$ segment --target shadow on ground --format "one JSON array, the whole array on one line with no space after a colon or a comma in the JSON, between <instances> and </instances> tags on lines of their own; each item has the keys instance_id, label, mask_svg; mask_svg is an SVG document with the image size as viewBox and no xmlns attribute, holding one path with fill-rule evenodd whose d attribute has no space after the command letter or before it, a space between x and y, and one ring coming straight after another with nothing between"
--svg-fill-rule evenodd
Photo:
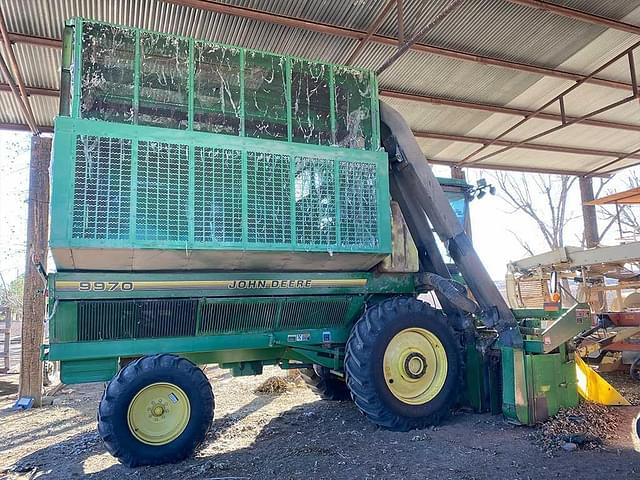
<instances>
[{"instance_id":1,"label":"shadow on ground","mask_svg":"<svg viewBox=\"0 0 640 480\"><path fill-rule=\"evenodd\" d=\"M216 420L201 451L193 458L178 464L130 469L113 463L95 432L85 433L33 453L17 462L16 470L24 472L43 472L43 478L64 479L81 476L85 478L106 479L129 477L139 479L185 478L222 479L353 479L374 478L395 479L482 480L510 478L533 478L537 480L563 478L597 479L608 478L640 478L640 456L630 448L613 451L589 451L561 452L551 459L530 442L531 429L505 424L499 416L467 414L456 415L440 428L408 432L391 432L378 429L363 418L352 403L316 401L296 407L270 419L262 428L249 446L216 453L216 442L230 440L241 420L271 402L275 397L265 395L257 398L247 405Z\"/></svg>"},{"instance_id":2,"label":"shadow on ground","mask_svg":"<svg viewBox=\"0 0 640 480\"><path fill-rule=\"evenodd\" d=\"M18 390L18 384L17 380L13 379L5 379L4 374L0 379L0 397L12 395L17 394ZM13 377L17 377L17 375L10 375Z\"/></svg>"}]
</instances>

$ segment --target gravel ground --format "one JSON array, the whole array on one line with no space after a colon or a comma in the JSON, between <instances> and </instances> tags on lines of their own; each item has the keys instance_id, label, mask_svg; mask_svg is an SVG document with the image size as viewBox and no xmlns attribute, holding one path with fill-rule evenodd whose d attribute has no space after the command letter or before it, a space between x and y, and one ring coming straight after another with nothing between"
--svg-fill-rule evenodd
<instances>
[{"instance_id":1,"label":"gravel ground","mask_svg":"<svg viewBox=\"0 0 640 480\"><path fill-rule=\"evenodd\" d=\"M282 374L278 369L267 369L261 377L233 378L225 371L210 367L207 372L211 379L216 397L216 418L204 445L194 458L179 464L129 469L120 465L105 451L95 430L95 413L103 386L96 384L68 387L57 395L53 406L22 412L10 411L15 398L16 375L0 376L0 478L41 478L65 480L72 478L110 479L115 478L153 479L176 478L229 479L424 479L545 479L566 478L595 479L609 478L626 479L640 478L640 454L634 450L631 437L631 423L639 407L607 409L607 421L612 431L599 449L566 451L559 447L551 453L539 443L539 429L514 426L503 421L500 416L459 413L438 428L402 433L381 430L368 423L351 402L324 402L303 386L292 386L287 392L277 395L254 394L256 387L268 377Z\"/></svg>"}]
</instances>

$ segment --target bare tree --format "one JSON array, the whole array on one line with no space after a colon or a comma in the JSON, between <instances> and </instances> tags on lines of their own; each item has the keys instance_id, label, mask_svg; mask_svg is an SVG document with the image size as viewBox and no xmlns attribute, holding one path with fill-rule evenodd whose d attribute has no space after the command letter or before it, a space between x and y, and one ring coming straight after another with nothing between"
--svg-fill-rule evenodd
<instances>
[{"instance_id":1,"label":"bare tree","mask_svg":"<svg viewBox=\"0 0 640 480\"><path fill-rule=\"evenodd\" d=\"M634 206L628 205L618 205L616 209L609 206L602 206L598 208L599 218L607 222L607 226L603 231L601 238L608 232L613 225L618 224L620 237L629 236L636 240L640 235L640 214ZM630 189L640 187L640 177L637 171L631 170L624 179L625 186ZM601 187L598 193L602 193L605 187L613 177L608 178L610 179L601 180ZM608 189L605 194L610 194L615 193Z\"/></svg>"},{"instance_id":2,"label":"bare tree","mask_svg":"<svg viewBox=\"0 0 640 480\"><path fill-rule=\"evenodd\" d=\"M565 227L577 217L568 212L567 205L569 193L578 178L574 176L560 175L526 174L517 174L502 172L496 172L491 175L499 187L499 196L513 209L512 213L522 212L534 222L549 249L555 249L564 245ZM528 240L512 231L511 232L529 255L535 254Z\"/></svg>"}]
</instances>

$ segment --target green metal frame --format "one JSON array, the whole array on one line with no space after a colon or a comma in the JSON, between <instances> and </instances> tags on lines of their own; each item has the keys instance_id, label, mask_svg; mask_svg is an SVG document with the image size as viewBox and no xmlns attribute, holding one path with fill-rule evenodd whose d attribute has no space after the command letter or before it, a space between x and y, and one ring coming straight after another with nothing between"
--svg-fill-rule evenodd
<instances>
[{"instance_id":1,"label":"green metal frame","mask_svg":"<svg viewBox=\"0 0 640 480\"><path fill-rule=\"evenodd\" d=\"M288 137L281 140L262 139L245 136L244 120L245 116L245 60L248 53L267 53L220 44L211 44L240 51L240 135L219 134L193 130L195 102L194 93L194 42L209 44L192 38L160 34L156 32L75 18L67 22L63 52L63 79L68 78L72 90L70 106L63 98L60 117L55 120L55 138L53 154L50 243L52 248L137 248L158 249L279 251L389 254L391 250L391 222L390 218L387 155L379 149L379 118L377 80L369 70L350 69L368 77L371 88L372 151L360 149L292 142L291 95L291 61L310 61L296 57L281 56L286 62L288 126ZM128 239L74 237L70 213L74 208L74 200L76 157L76 138L81 135L95 137L131 140L131 158ZM111 26L133 32L135 39L135 53L133 61L133 124L81 118L82 48L83 27L86 23ZM187 215L188 231L186 240L154 240L137 238L138 146L143 141L180 145L188 147L189 183ZM186 130L137 125L137 114L140 101L141 77L140 36L146 32L169 38L177 38L188 41L188 124ZM218 150L229 149L241 152L242 172L242 241L197 241L194 234L195 190L196 178L194 152L196 147L206 147ZM291 234L291 242L248 241L248 152L285 155L289 162L289 183ZM334 162L335 220L335 243L297 243L296 194L296 158L315 158ZM375 173L377 245L368 245L360 243L343 244L341 236L342 223L340 203L341 193L341 166L346 162L375 165ZM336 128L335 70L349 68L325 63L329 70L330 102L330 120L333 133Z\"/></svg>"}]
</instances>

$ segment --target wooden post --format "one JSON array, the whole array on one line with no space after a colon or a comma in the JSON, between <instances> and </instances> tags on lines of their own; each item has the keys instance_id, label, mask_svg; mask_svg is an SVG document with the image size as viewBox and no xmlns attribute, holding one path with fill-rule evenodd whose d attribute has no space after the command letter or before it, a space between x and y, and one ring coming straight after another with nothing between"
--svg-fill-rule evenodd
<instances>
[{"instance_id":1,"label":"wooden post","mask_svg":"<svg viewBox=\"0 0 640 480\"><path fill-rule=\"evenodd\" d=\"M49 216L49 169L52 139L47 137L33 136L31 146L26 259L24 285L22 331L22 347L20 371L20 390L19 397L34 397L33 406L40 406L42 397L42 364L40 360L40 347L43 341L45 308L45 286L38 270L38 263L46 270L47 256L47 243Z\"/></svg>"},{"instance_id":2,"label":"wooden post","mask_svg":"<svg viewBox=\"0 0 640 480\"><path fill-rule=\"evenodd\" d=\"M451 178L455 179L464 180L466 181L466 177L464 172L461 166L453 165L450 168L450 170Z\"/></svg>"},{"instance_id":3,"label":"wooden post","mask_svg":"<svg viewBox=\"0 0 640 480\"><path fill-rule=\"evenodd\" d=\"M581 177L579 180L579 184L581 196L584 230L585 246L588 248L592 248L597 246L599 242L599 237L596 212L595 206L591 205L585 205L585 203L594 199L594 195L592 178L588 177Z\"/></svg>"}]
</instances>

